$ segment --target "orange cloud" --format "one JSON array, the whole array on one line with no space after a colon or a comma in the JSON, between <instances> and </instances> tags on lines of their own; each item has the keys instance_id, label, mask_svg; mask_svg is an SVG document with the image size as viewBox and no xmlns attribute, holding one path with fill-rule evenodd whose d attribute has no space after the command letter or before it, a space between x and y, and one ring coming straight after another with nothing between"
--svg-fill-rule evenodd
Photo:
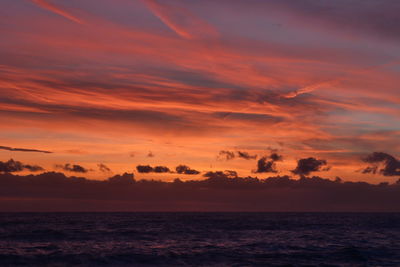
<instances>
[{"instance_id":1,"label":"orange cloud","mask_svg":"<svg viewBox=\"0 0 400 267\"><path fill-rule=\"evenodd\" d=\"M4 142L21 147L30 147L28 140L33 140L67 162L73 162L71 157L79 155L81 161L94 168L103 158L113 162L103 161L114 170L127 170L137 163L155 165L154 159L140 157L151 150L170 167L181 163L184 157L194 169L231 168L247 174L255 167L246 162L215 162L215 152L222 150L234 150L238 147L247 147L252 154L262 155L269 146L282 148L293 163L282 163L283 173L288 173L297 157L322 155L329 160L341 155L354 166L358 164L353 154L380 147L395 155L399 148L392 137L384 136L384 141L365 137L381 131L397 130L400 98L398 92L399 77L396 62L385 64L393 51L375 44L362 49L337 35L330 35L331 43L302 24L288 30L285 25L274 33L268 29L269 16L243 13L228 14L234 3L221 14L212 8L218 2L211 2L201 7L190 2L164 2L153 0L145 1L145 6L153 13L132 15L135 10L119 2L126 9L126 17L120 12L115 13L110 3L85 13L83 5L78 14L86 14L82 18L48 1L35 0L36 5L77 23L64 23L28 9L29 16L17 12L10 19L14 26L4 30L4 41L0 47L2 62L0 66L0 120ZM131 6L144 7L141 2L130 1ZM54 159L42 158L40 164L47 167L46 163ZM165 33L165 25L179 35ZM215 27L201 17L209 17ZM341 166L347 166L346 160L340 159ZM350 179L353 172L347 171L346 176ZM335 167L331 174L341 173ZM135 158L128 157L135 150ZM70 151L86 151L81 154ZM228 27L236 28L230 33ZM7 18L0 17L1 23ZM156 16L165 24L160 24Z\"/></svg>"}]
</instances>

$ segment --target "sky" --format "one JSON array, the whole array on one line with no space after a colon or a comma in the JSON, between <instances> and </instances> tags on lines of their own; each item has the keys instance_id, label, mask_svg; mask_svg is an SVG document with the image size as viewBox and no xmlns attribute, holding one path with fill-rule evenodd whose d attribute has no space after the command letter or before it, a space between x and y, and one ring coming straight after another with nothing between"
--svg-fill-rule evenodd
<instances>
[{"instance_id":1,"label":"sky","mask_svg":"<svg viewBox=\"0 0 400 267\"><path fill-rule=\"evenodd\" d=\"M399 0L355 0L316 1L306 0L259 1L255 0L171 0L167 1L155 0L1 0L0 9L0 161L7 162L10 158L22 162L19 171L23 174L41 171L59 171L68 174L82 174L92 179L103 180L116 173L135 172L135 178L173 180L177 175L175 166L184 165L197 173L178 173L182 180L201 179L207 171L234 170L241 176L307 175L298 170L301 164L312 163L311 172L332 179L338 176L347 181L365 181L370 183L395 182L400 176L400 37ZM147 172L139 172L138 165L153 167ZM168 167L171 172L156 171L155 166Z\"/></svg>"}]
</instances>

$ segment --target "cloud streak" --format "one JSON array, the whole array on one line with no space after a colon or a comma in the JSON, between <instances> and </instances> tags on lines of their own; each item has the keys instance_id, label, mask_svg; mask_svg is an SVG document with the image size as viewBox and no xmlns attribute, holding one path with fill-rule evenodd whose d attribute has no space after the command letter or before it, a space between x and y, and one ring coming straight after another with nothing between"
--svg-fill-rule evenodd
<instances>
[{"instance_id":1,"label":"cloud streak","mask_svg":"<svg viewBox=\"0 0 400 267\"><path fill-rule=\"evenodd\" d=\"M31 0L33 3L42 8L49 11L59 15L71 21L79 24L83 24L84 22L80 19L68 12L55 5L48 2L49 1L41 0Z\"/></svg>"},{"instance_id":2,"label":"cloud streak","mask_svg":"<svg viewBox=\"0 0 400 267\"><path fill-rule=\"evenodd\" d=\"M172 30L176 33L183 38L188 39L195 39L203 37L213 37L217 36L217 32L214 28L204 21L197 17L188 10L182 7L174 6L170 3L165 2L161 3L161 1L155 0L143 0L147 6L153 13L156 16L166 25Z\"/></svg>"},{"instance_id":3,"label":"cloud streak","mask_svg":"<svg viewBox=\"0 0 400 267\"><path fill-rule=\"evenodd\" d=\"M6 146L0 146L0 150L14 151L19 152L33 152L44 153L49 154L54 152L49 151L33 149L19 148L14 148Z\"/></svg>"}]
</instances>

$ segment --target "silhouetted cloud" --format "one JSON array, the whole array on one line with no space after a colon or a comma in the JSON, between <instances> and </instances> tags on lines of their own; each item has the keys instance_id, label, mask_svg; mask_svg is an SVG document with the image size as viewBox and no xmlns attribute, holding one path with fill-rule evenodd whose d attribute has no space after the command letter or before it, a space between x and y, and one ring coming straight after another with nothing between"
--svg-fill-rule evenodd
<instances>
[{"instance_id":1,"label":"silhouetted cloud","mask_svg":"<svg viewBox=\"0 0 400 267\"><path fill-rule=\"evenodd\" d=\"M240 158L247 159L245 160L256 159L257 157L257 155L251 155L247 152L239 151L237 151L237 156Z\"/></svg>"},{"instance_id":2,"label":"silhouetted cloud","mask_svg":"<svg viewBox=\"0 0 400 267\"><path fill-rule=\"evenodd\" d=\"M231 160L237 157L240 158L248 160L255 159L257 158L257 155L251 155L247 152L243 151L233 151L221 150L219 153L217 158L220 159Z\"/></svg>"},{"instance_id":3,"label":"silhouetted cloud","mask_svg":"<svg viewBox=\"0 0 400 267\"><path fill-rule=\"evenodd\" d=\"M24 169L28 170L32 172L44 171L44 168L40 167L42 166L34 165L23 165Z\"/></svg>"},{"instance_id":4,"label":"silhouetted cloud","mask_svg":"<svg viewBox=\"0 0 400 267\"><path fill-rule=\"evenodd\" d=\"M53 152L42 150L33 149L19 148L14 148L6 146L0 146L0 150L16 151L21 152L31 152L48 153L53 153Z\"/></svg>"},{"instance_id":5,"label":"silhouetted cloud","mask_svg":"<svg viewBox=\"0 0 400 267\"><path fill-rule=\"evenodd\" d=\"M150 150L149 153L148 152L147 157L151 157L150 158L155 156Z\"/></svg>"},{"instance_id":6,"label":"silhouetted cloud","mask_svg":"<svg viewBox=\"0 0 400 267\"><path fill-rule=\"evenodd\" d=\"M319 160L312 157L307 158L298 160L297 165L297 167L293 170L292 171L293 173L301 176L305 175L309 175L312 172L328 170L328 168L322 169L321 168L326 165L327 165L327 161L325 160Z\"/></svg>"},{"instance_id":7,"label":"silhouetted cloud","mask_svg":"<svg viewBox=\"0 0 400 267\"><path fill-rule=\"evenodd\" d=\"M158 166L152 167L149 165L137 165L136 168L137 171L141 173L151 173L149 172L164 173L171 172L171 171L168 167L162 166Z\"/></svg>"},{"instance_id":8,"label":"silhouetted cloud","mask_svg":"<svg viewBox=\"0 0 400 267\"><path fill-rule=\"evenodd\" d=\"M374 174L378 172L385 176L395 176L400 175L400 161L391 155L383 152L373 152L373 153L369 155L363 159L364 162L374 164L373 166L369 166L365 168L362 172L363 173L372 173ZM383 165L381 169L380 170L378 164L382 164Z\"/></svg>"},{"instance_id":9,"label":"silhouetted cloud","mask_svg":"<svg viewBox=\"0 0 400 267\"><path fill-rule=\"evenodd\" d=\"M139 173L152 173L150 172L159 173L170 173L171 171L168 167L164 166L155 166L153 167L149 165L137 165L136 168Z\"/></svg>"},{"instance_id":10,"label":"silhouetted cloud","mask_svg":"<svg viewBox=\"0 0 400 267\"><path fill-rule=\"evenodd\" d=\"M98 164L99 170L102 172L111 172L111 169L104 164L103 163L99 163L101 164Z\"/></svg>"},{"instance_id":11,"label":"silhouetted cloud","mask_svg":"<svg viewBox=\"0 0 400 267\"><path fill-rule=\"evenodd\" d=\"M219 153L218 158L223 159L230 160L235 158L235 156L234 152L222 150Z\"/></svg>"},{"instance_id":12,"label":"silhouetted cloud","mask_svg":"<svg viewBox=\"0 0 400 267\"><path fill-rule=\"evenodd\" d=\"M62 165L56 165L56 168L58 168L62 169L66 171L80 173L87 173L89 170L81 166L80 165L67 163L68 164Z\"/></svg>"},{"instance_id":13,"label":"silhouetted cloud","mask_svg":"<svg viewBox=\"0 0 400 267\"><path fill-rule=\"evenodd\" d=\"M199 171L192 169L188 166L184 165L178 165L175 169L178 174L182 174L195 175L200 173Z\"/></svg>"},{"instance_id":14,"label":"silhouetted cloud","mask_svg":"<svg viewBox=\"0 0 400 267\"><path fill-rule=\"evenodd\" d=\"M283 157L281 156L283 155L280 155L274 152L275 153L273 153L269 156L271 160L276 161L281 161Z\"/></svg>"},{"instance_id":15,"label":"silhouetted cloud","mask_svg":"<svg viewBox=\"0 0 400 267\"><path fill-rule=\"evenodd\" d=\"M136 168L139 173L148 173L153 172L153 168L149 165L137 165Z\"/></svg>"},{"instance_id":16,"label":"silhouetted cloud","mask_svg":"<svg viewBox=\"0 0 400 267\"><path fill-rule=\"evenodd\" d=\"M125 173L122 175L116 175L112 177L108 178L108 182L113 183L111 184L128 185L134 183L135 183L134 174L132 173Z\"/></svg>"},{"instance_id":17,"label":"silhouetted cloud","mask_svg":"<svg viewBox=\"0 0 400 267\"><path fill-rule=\"evenodd\" d=\"M226 171L216 171L214 172L210 171L204 174L203 176L206 177L210 179L226 179L237 178L238 176L236 171L228 170L224 170Z\"/></svg>"},{"instance_id":18,"label":"silhouetted cloud","mask_svg":"<svg viewBox=\"0 0 400 267\"><path fill-rule=\"evenodd\" d=\"M253 172L257 173L277 173L275 161L280 161L282 160L282 156L274 152L269 156L265 156L259 159L257 163L257 167L256 171Z\"/></svg>"},{"instance_id":19,"label":"silhouetted cloud","mask_svg":"<svg viewBox=\"0 0 400 267\"><path fill-rule=\"evenodd\" d=\"M257 165L257 170L254 172L259 173L266 173L270 172L272 173L276 173L277 171L275 168L275 162L272 160L268 161L267 159L269 159L266 157L262 157L262 158L258 160Z\"/></svg>"},{"instance_id":20,"label":"silhouetted cloud","mask_svg":"<svg viewBox=\"0 0 400 267\"><path fill-rule=\"evenodd\" d=\"M165 166L155 166L153 169L154 172L157 173L166 173L171 172L169 168Z\"/></svg>"},{"instance_id":21,"label":"silhouetted cloud","mask_svg":"<svg viewBox=\"0 0 400 267\"><path fill-rule=\"evenodd\" d=\"M371 174L376 174L378 170L378 166L370 166L366 167L367 168L361 170L362 173L364 174L373 173Z\"/></svg>"},{"instance_id":22,"label":"silhouetted cloud","mask_svg":"<svg viewBox=\"0 0 400 267\"><path fill-rule=\"evenodd\" d=\"M0 161L0 172L9 173L15 172L19 172L25 170L26 170L33 172L41 171L45 170L41 167L37 165L31 165L23 164L22 162L13 160L14 159L11 159L5 162Z\"/></svg>"}]
</instances>

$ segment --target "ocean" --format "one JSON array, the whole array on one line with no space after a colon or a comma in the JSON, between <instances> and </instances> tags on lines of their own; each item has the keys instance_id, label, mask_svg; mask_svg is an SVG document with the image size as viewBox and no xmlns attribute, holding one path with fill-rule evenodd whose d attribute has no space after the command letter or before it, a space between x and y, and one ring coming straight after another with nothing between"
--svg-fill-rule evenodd
<instances>
[{"instance_id":1,"label":"ocean","mask_svg":"<svg viewBox=\"0 0 400 267\"><path fill-rule=\"evenodd\" d=\"M200 213L183 213L0 213L0 266L232 266L400 266L400 213Z\"/></svg>"}]
</instances>

